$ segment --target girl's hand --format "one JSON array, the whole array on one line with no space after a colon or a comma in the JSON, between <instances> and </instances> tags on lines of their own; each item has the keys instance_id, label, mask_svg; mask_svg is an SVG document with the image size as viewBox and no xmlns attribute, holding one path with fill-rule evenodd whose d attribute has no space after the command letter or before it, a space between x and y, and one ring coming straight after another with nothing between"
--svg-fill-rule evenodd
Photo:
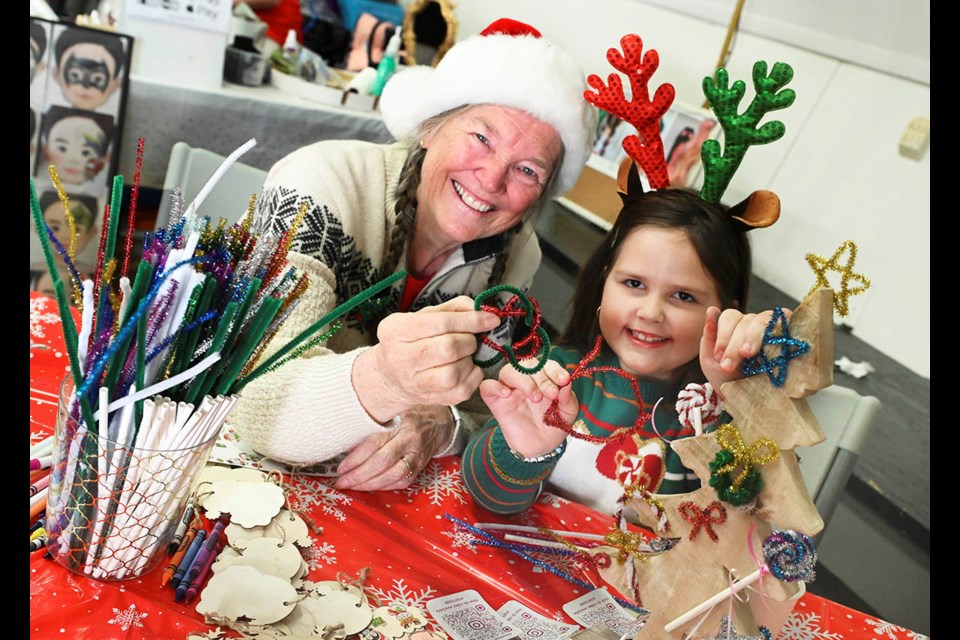
<instances>
[{"instance_id":1,"label":"girl's hand","mask_svg":"<svg viewBox=\"0 0 960 640\"><path fill-rule=\"evenodd\" d=\"M525 457L532 458L548 453L556 448L566 437L566 431L544 424L543 416L554 400L558 400L560 413L568 424L574 421L578 413L578 403L570 385L570 374L557 362L550 360L535 374L527 375L506 364L501 370L497 380L484 380L480 385L480 395L498 422L505 439L512 450ZM521 363L526 367L535 367L535 362L531 360Z\"/></svg>"},{"instance_id":2,"label":"girl's hand","mask_svg":"<svg viewBox=\"0 0 960 640\"><path fill-rule=\"evenodd\" d=\"M727 309L722 312L716 307L710 307L707 311L705 326L700 348L700 361L701 367L708 380L717 392L721 392L721 385L729 381L743 378L741 367L743 360L757 355L762 347L764 334L773 314L772 309L756 314L745 314L735 309ZM783 308L784 317L788 319L793 311Z\"/></svg>"},{"instance_id":3,"label":"girl's hand","mask_svg":"<svg viewBox=\"0 0 960 640\"><path fill-rule=\"evenodd\" d=\"M500 320L495 314L474 309L473 300L466 296L459 296L440 305L425 308L413 313L393 313L381 322L377 332L379 343L359 355L354 364L352 375L353 386L362 405L375 420L384 423L417 405L456 405L470 397L483 379L483 371L471 360L478 344L476 334L493 329L499 325Z\"/></svg>"}]
</instances>

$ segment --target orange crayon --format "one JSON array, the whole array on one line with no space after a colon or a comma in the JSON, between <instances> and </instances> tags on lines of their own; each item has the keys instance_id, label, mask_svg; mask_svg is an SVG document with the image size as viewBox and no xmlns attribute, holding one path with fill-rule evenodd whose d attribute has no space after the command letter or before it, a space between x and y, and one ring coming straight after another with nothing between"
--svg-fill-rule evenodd
<instances>
[{"instance_id":1,"label":"orange crayon","mask_svg":"<svg viewBox=\"0 0 960 640\"><path fill-rule=\"evenodd\" d=\"M44 496L35 504L30 508L30 520L33 521L39 514L45 510L47 501L46 496Z\"/></svg>"},{"instance_id":2,"label":"orange crayon","mask_svg":"<svg viewBox=\"0 0 960 640\"><path fill-rule=\"evenodd\" d=\"M182 559L202 526L202 521L199 515L195 515L190 525L184 535L177 549L171 558L170 562L165 569L162 575L161 582L161 587L166 586L172 579Z\"/></svg>"}]
</instances>

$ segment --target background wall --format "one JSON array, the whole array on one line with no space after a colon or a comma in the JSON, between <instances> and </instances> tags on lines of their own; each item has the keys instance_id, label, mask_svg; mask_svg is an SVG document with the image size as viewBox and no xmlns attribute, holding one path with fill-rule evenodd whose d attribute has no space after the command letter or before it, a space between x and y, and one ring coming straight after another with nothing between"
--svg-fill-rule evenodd
<instances>
[{"instance_id":1,"label":"background wall","mask_svg":"<svg viewBox=\"0 0 960 640\"><path fill-rule=\"evenodd\" d=\"M829 258L845 240L853 240L858 249L854 270L870 279L871 287L863 294L851 297L847 318L835 318L850 327L856 336L924 378L930 376L930 224L930 150L918 161L899 155L898 141L914 116L930 116L929 57L929 2L884 2L838 10L821 0L803 3L745 2L740 30L731 44L732 53L726 66L732 79L743 79L749 85L741 110L754 95L750 80L754 61L787 62L793 67L797 98L792 107L766 117L783 121L788 132L779 142L750 149L724 197L726 202L737 202L759 187L774 190L782 199L782 215L775 226L753 232L756 274L796 299L802 299L816 280L804 257L809 252ZM604 76L612 71L604 54L629 32L641 35L645 47L658 50L661 64L652 81L673 83L679 103L703 104L702 80L715 69L736 2L708 0L679 3L656 0L596 0L590 4L563 0L462 0L456 4L460 40L478 31L497 18L507 16L535 25L544 36L568 49L588 72Z\"/></svg>"}]
</instances>

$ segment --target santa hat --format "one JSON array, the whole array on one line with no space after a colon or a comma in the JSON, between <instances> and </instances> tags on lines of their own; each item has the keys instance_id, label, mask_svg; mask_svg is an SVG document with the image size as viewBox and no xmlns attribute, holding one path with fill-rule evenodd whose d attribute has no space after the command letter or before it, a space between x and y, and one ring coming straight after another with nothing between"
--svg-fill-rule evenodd
<instances>
[{"instance_id":1,"label":"santa hat","mask_svg":"<svg viewBox=\"0 0 960 640\"><path fill-rule=\"evenodd\" d=\"M458 43L449 50L436 67L416 66L396 73L385 86L379 102L379 108L386 127L395 138L401 139L415 132L421 121L466 104L499 104L521 109L554 127L560 135L564 148L564 155L554 188L555 194L561 194L573 187L591 153L597 118L596 109L587 103L583 96L586 85L585 75L570 55L547 42L535 28L508 18L494 22L480 33Z\"/></svg>"}]
</instances>

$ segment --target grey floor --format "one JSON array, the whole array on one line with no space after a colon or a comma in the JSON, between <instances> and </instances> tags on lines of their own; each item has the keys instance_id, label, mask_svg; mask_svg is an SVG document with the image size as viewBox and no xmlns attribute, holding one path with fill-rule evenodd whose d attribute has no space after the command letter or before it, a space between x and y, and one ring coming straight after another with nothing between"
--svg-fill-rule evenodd
<instances>
[{"instance_id":1,"label":"grey floor","mask_svg":"<svg viewBox=\"0 0 960 640\"><path fill-rule=\"evenodd\" d=\"M849 328L839 324L835 333L835 359L845 356L855 362L869 362L876 370L860 380L836 370L834 382L880 399L884 406L850 480L840 503L819 540L817 578L807 586L811 592L928 637L932 632L930 603L930 382L858 339ZM545 256L530 293L539 301L546 323L553 329L562 328L570 315L567 306L576 272L603 237L604 231L555 202L537 216L537 230ZM755 276L751 292L751 310L769 309L779 306L794 308L799 302Z\"/></svg>"}]
</instances>

